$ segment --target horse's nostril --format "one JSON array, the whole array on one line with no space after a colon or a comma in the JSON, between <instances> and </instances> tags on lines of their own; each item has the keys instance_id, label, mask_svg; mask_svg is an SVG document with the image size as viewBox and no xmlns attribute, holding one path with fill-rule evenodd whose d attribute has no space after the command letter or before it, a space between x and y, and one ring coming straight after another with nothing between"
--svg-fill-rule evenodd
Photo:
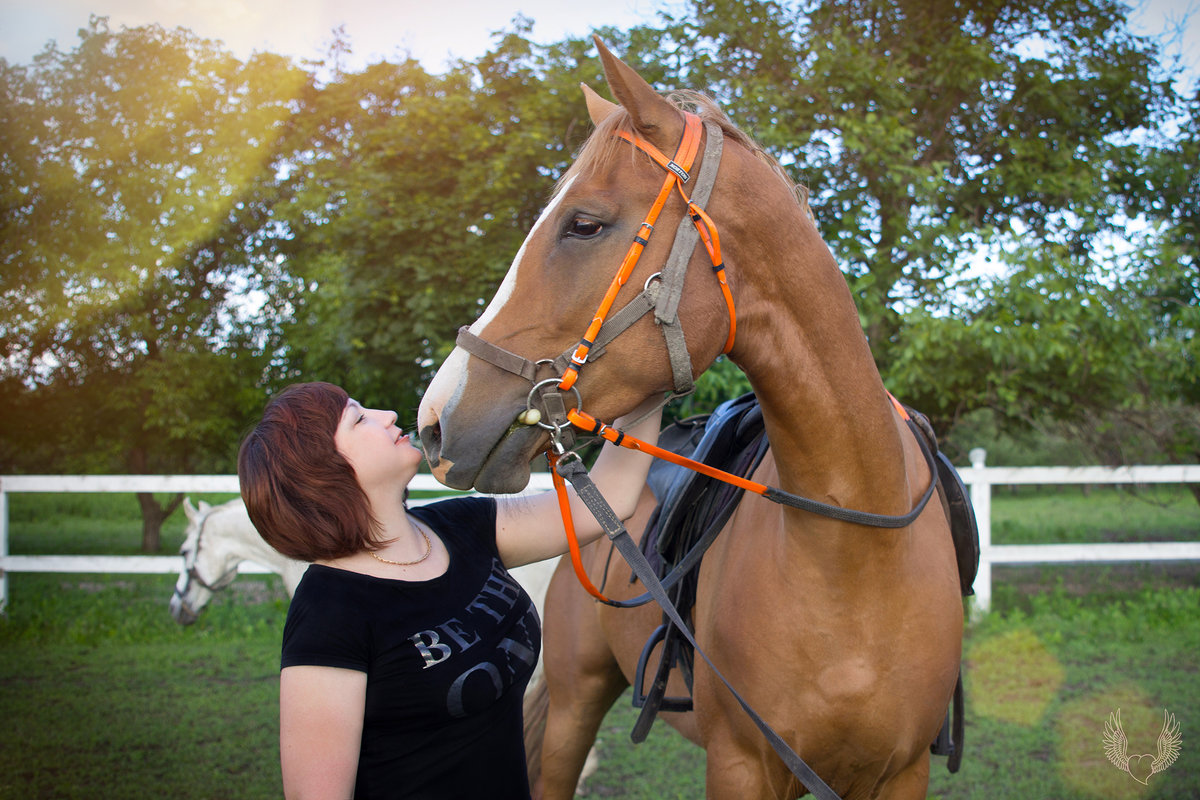
<instances>
[{"instance_id":1,"label":"horse's nostril","mask_svg":"<svg viewBox=\"0 0 1200 800\"><path fill-rule=\"evenodd\" d=\"M419 437L427 461L431 467L437 467L440 457L442 439L440 422L436 422L420 430Z\"/></svg>"}]
</instances>

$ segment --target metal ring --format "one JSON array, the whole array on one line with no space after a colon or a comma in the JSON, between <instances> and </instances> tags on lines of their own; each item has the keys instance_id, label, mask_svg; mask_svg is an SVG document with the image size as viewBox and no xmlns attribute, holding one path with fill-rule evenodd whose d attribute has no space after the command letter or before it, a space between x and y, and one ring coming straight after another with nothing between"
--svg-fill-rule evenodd
<instances>
[{"instance_id":1,"label":"metal ring","mask_svg":"<svg viewBox=\"0 0 1200 800\"><path fill-rule=\"evenodd\" d=\"M654 273L647 278L645 282L643 287L643 291L647 291L651 282L655 280L662 280L662 272L660 271Z\"/></svg>"},{"instance_id":2,"label":"metal ring","mask_svg":"<svg viewBox=\"0 0 1200 800\"><path fill-rule=\"evenodd\" d=\"M577 461L582 463L582 458L575 450L565 452L560 455L556 464L556 467L572 461Z\"/></svg>"},{"instance_id":3,"label":"metal ring","mask_svg":"<svg viewBox=\"0 0 1200 800\"><path fill-rule=\"evenodd\" d=\"M546 385L559 385L561 382L561 378L553 378L543 380L537 383L532 387L527 396L527 400L526 411L534 410L533 402L535 393L542 387ZM568 390L574 393L576 401L576 409L582 411L583 404L581 394L576 386L573 386ZM552 431L557 429L561 429L561 426L539 420L536 424L541 428Z\"/></svg>"}]
</instances>

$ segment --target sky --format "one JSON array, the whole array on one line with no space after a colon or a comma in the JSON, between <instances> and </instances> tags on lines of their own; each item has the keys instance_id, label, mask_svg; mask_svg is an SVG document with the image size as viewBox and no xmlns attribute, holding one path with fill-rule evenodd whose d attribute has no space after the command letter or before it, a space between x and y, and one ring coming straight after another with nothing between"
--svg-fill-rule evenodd
<instances>
[{"instance_id":1,"label":"sky","mask_svg":"<svg viewBox=\"0 0 1200 800\"><path fill-rule=\"evenodd\" d=\"M532 39L548 44L569 35L584 36L600 25L625 28L656 19L657 0L606 0L602 2L573 2L561 0L521 0L512 4L488 0L135 0L0 0L0 55L13 63L28 63L52 38L63 51L77 44L77 30L87 25L90 15L108 16L111 30L157 22L167 28L182 26L203 37L219 39L241 59L258 50L306 58L323 58L336 28L344 25L354 51L348 67L360 67L383 58L396 59L410 53L430 71L440 71L452 57L474 59L486 52L493 42L491 33L509 29L518 12L534 20Z\"/></svg>"},{"instance_id":2,"label":"sky","mask_svg":"<svg viewBox=\"0 0 1200 800\"><path fill-rule=\"evenodd\" d=\"M631 27L640 23L657 21L655 10L665 5L664 0L601 0L595 3L572 0L519 0L512 4L489 0L0 0L0 56L12 63L26 64L53 39L63 51L75 47L78 29L86 26L90 15L108 16L111 29L157 23L169 28L182 26L204 37L218 39L243 60L254 51L268 51L303 58L323 59L337 27L344 26L354 52L345 67L355 69L382 58L396 59L411 53L431 72L440 72L452 57L476 59L492 45L491 33L509 28L518 12L535 21L531 39L545 43L558 41L568 34L583 37L599 26ZM1193 74L1200 74L1200 0L1128 0L1135 7L1134 30L1139 33L1158 36L1175 29L1181 21L1189 22L1184 37L1165 41L1168 55L1182 55Z\"/></svg>"}]
</instances>

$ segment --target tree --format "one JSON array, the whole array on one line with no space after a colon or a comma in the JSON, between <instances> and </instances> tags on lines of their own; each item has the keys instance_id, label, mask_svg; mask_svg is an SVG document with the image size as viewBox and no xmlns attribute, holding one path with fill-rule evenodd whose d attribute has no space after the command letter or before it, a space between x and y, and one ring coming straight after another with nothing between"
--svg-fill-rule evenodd
<instances>
[{"instance_id":1,"label":"tree","mask_svg":"<svg viewBox=\"0 0 1200 800\"><path fill-rule=\"evenodd\" d=\"M965 411L990 408L1011 429L1043 428L1051 423L1102 462L1115 464L1154 461L1194 463L1200 459L1200 338L1200 272L1181 267L1179 254L1150 231L1141 249L1121 258L1095 259L1070 253L1069 248L1041 249L1020 248L1007 256L1015 268L1002 277L983 280L970 313L958 318L918 312L907 314L889 376L893 390L914 402L938 421L942 430L949 430Z\"/></svg>"},{"instance_id":2,"label":"tree","mask_svg":"<svg viewBox=\"0 0 1200 800\"><path fill-rule=\"evenodd\" d=\"M457 328L475 319L495 289L590 125L578 89L579 80L598 81L601 72L588 43L572 40L544 49L524 39L529 24L518 19L514 31L502 36L494 50L473 63L462 62L440 77L427 74L416 61L374 64L357 73L342 74L322 89L314 115L319 120L305 158L291 173L293 199L277 216L290 235L280 248L293 281L276 294L294 314L285 331L290 374L318 377L345 385L364 403L397 408L403 424L413 423L420 394L436 366L452 347Z\"/></svg>"},{"instance_id":3,"label":"tree","mask_svg":"<svg viewBox=\"0 0 1200 800\"><path fill-rule=\"evenodd\" d=\"M1124 6L1114 0L1029 2L981 0L825 0L821 2L758 2L754 0L692 0L688 13L665 30L684 82L709 89L811 189L811 205L855 295L877 360L886 367L904 311L918 307L945 308L950 288L981 248L1008 240L1017 222L1024 240L1086 251L1115 216L1111 180L1129 160L1129 136L1155 123L1173 98L1166 77L1158 74L1156 45L1129 32Z\"/></svg>"},{"instance_id":4,"label":"tree","mask_svg":"<svg viewBox=\"0 0 1200 800\"><path fill-rule=\"evenodd\" d=\"M8 403L2 429L6 469L178 472L231 468L239 434L259 402L255 391L266 369L271 343L254 308L253 291L271 266L269 212L277 197L276 170L295 104L305 93L311 79L285 59L263 55L242 64L214 43L156 26L111 32L104 19L93 17L77 48L66 54L50 46L27 68L0 62L4 147L0 167L3 203L0 209L0 386ZM152 495L139 495L144 520L143 549L157 550L160 521L181 501L175 496L165 507Z\"/></svg>"},{"instance_id":5,"label":"tree","mask_svg":"<svg viewBox=\"0 0 1200 800\"><path fill-rule=\"evenodd\" d=\"M1196 460L1199 432L1196 394L1197 101L1173 134L1179 107L1168 70L1159 67L1156 43L1131 34L1121 2L910 2L906 0L825 0L821 2L694 0L654 38L645 31L629 37L646 51L640 61L669 65L664 83L706 88L809 188L812 208L857 300L863 325L889 387L932 415L943 432L972 408L993 408L1012 427L1059 420L1106 459L1118 458L1114 432L1134 430L1156 445L1154 458ZM981 253L994 252L992 280L972 279ZM1119 253L1110 244L1148 226L1145 238Z\"/></svg>"}]
</instances>

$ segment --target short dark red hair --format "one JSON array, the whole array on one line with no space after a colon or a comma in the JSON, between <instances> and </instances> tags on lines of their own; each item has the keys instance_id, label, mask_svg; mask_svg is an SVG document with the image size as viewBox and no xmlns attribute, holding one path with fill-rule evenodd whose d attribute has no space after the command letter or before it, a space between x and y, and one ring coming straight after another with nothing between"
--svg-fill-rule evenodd
<instances>
[{"instance_id":1,"label":"short dark red hair","mask_svg":"<svg viewBox=\"0 0 1200 800\"><path fill-rule=\"evenodd\" d=\"M239 450L238 471L241 493L251 520L263 539L281 554L304 561L331 559L378 547L374 535L376 527L367 498L359 484L352 466L338 451L333 438L350 396L341 388L330 383L314 382L291 385L267 404L262 419L244 439Z\"/></svg>"}]
</instances>

